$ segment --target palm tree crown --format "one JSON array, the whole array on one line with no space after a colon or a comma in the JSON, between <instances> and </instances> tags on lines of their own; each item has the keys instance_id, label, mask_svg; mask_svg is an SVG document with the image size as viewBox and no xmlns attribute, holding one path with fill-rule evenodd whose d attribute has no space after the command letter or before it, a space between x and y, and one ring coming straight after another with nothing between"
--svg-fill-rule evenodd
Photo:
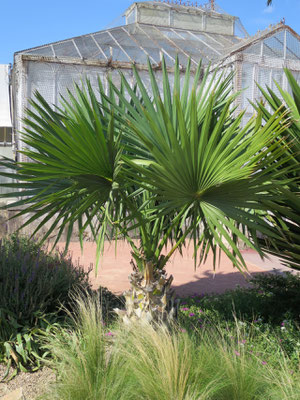
<instances>
[{"instance_id":1,"label":"palm tree crown","mask_svg":"<svg viewBox=\"0 0 300 400\"><path fill-rule=\"evenodd\" d=\"M67 246L75 224L78 224L81 242L85 230L89 228L98 244L98 254L100 254L105 238L125 237L131 244L135 261L144 278L136 273L135 286L155 288L161 295L162 304L171 281L162 281L163 268L174 251L181 248L186 239L193 240L195 260L204 261L209 251L213 252L216 264L218 251L222 249L238 269L247 268L238 245L239 240L263 255L256 233L260 232L272 237L282 235L272 229L266 219L268 212L276 212L276 201L284 198L288 183L280 178L283 172L276 169L276 160L280 157L284 170L286 147L280 140L280 134L285 128L285 114L278 109L263 125L261 112L242 127L243 113L236 113L234 103L237 94L232 94L232 73L227 76L217 71L211 74L209 69L203 71L201 63L192 80L189 62L183 81L177 59L172 88L165 61L162 60L162 89L149 62L150 91L145 87L135 65L133 69L136 85L134 89L121 72L121 87L109 80L109 94L105 93L101 80L96 94L88 79L82 87L76 86L76 95L69 94L68 99L62 99L61 107L54 110L37 92L26 120L27 127L22 139L29 147L21 152L30 160L16 163L7 159L2 164L16 171L10 175L17 181L13 185L18 200L9 206L24 206L18 216L30 215L25 225L38 221L34 234L50 221L50 227L44 236L44 240L57 228L57 242L67 227ZM163 249L169 241L172 245L170 251L162 256ZM132 239L133 233L139 238L139 244Z\"/></svg>"}]
</instances>

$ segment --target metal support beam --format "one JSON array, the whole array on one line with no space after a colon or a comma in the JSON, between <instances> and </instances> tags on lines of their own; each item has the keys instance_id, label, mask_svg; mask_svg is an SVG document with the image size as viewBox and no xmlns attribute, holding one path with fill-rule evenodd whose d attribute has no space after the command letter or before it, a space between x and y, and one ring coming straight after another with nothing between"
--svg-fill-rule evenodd
<instances>
[{"instance_id":1,"label":"metal support beam","mask_svg":"<svg viewBox=\"0 0 300 400\"><path fill-rule=\"evenodd\" d=\"M169 38L155 26L153 26L158 33L164 38L170 42L175 48L185 55L188 59L190 58L193 63L194 63L197 67L199 63L196 61L187 53L179 46L173 41ZM172 28L171 30L176 33Z\"/></svg>"},{"instance_id":2,"label":"metal support beam","mask_svg":"<svg viewBox=\"0 0 300 400\"><path fill-rule=\"evenodd\" d=\"M130 39L134 41L137 45L147 56L150 59L157 65L158 65L158 62L145 50L134 36L130 34L124 26L121 27L123 31L127 33L127 34L130 38Z\"/></svg>"},{"instance_id":3,"label":"metal support beam","mask_svg":"<svg viewBox=\"0 0 300 400\"><path fill-rule=\"evenodd\" d=\"M91 35L91 36L98 49L104 57L107 61L108 59L108 58L101 47L96 40L94 36L94 34Z\"/></svg>"},{"instance_id":4,"label":"metal support beam","mask_svg":"<svg viewBox=\"0 0 300 400\"><path fill-rule=\"evenodd\" d=\"M139 29L156 45L158 49L160 49L166 56L172 60L175 65L176 60L164 49L163 48L160 44L145 31L141 28L140 24L137 24L138 28Z\"/></svg>"},{"instance_id":5,"label":"metal support beam","mask_svg":"<svg viewBox=\"0 0 300 400\"><path fill-rule=\"evenodd\" d=\"M60 65L78 65L99 67L104 68L119 69L123 69L132 70L132 63L127 61L116 61L93 59L83 59L71 57L64 57L60 56L55 58L55 57L36 55L22 54L21 57L22 61L30 61L37 62L52 63ZM136 69L143 71L148 71L148 65L136 63ZM167 67L167 72L174 72L174 67ZM157 69L161 69L161 65L157 65ZM23 76L26 76L25 72Z\"/></svg>"},{"instance_id":6,"label":"metal support beam","mask_svg":"<svg viewBox=\"0 0 300 400\"><path fill-rule=\"evenodd\" d=\"M284 57L283 57L285 61L287 57L287 32L285 29L284 34Z\"/></svg>"},{"instance_id":7,"label":"metal support beam","mask_svg":"<svg viewBox=\"0 0 300 400\"><path fill-rule=\"evenodd\" d=\"M85 59L84 58L80 52L78 47L75 42L73 38L72 41L72 42L78 54L81 59Z\"/></svg>"},{"instance_id":8,"label":"metal support beam","mask_svg":"<svg viewBox=\"0 0 300 400\"><path fill-rule=\"evenodd\" d=\"M136 63L135 62L129 55L123 47L116 39L108 29L107 31L105 32L109 34L109 35L114 41L121 50L127 57L132 63Z\"/></svg>"},{"instance_id":9,"label":"metal support beam","mask_svg":"<svg viewBox=\"0 0 300 400\"><path fill-rule=\"evenodd\" d=\"M56 53L55 52L54 47L51 43L50 47L54 57L56 57Z\"/></svg>"},{"instance_id":10,"label":"metal support beam","mask_svg":"<svg viewBox=\"0 0 300 400\"><path fill-rule=\"evenodd\" d=\"M188 33L199 41L203 43L205 46L209 48L214 52L220 56L222 56L222 53L221 53L217 50L208 44L197 36L192 32L191 31L187 31Z\"/></svg>"}]
</instances>

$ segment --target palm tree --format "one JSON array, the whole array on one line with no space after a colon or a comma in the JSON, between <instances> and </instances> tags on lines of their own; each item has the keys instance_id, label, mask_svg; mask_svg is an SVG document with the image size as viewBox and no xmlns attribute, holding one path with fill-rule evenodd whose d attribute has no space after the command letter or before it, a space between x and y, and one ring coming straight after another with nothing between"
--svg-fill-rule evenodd
<instances>
[{"instance_id":1,"label":"palm tree","mask_svg":"<svg viewBox=\"0 0 300 400\"><path fill-rule=\"evenodd\" d=\"M99 97L87 79L82 88L76 85L76 95L69 94L67 99L62 99L61 107L54 110L37 92L35 100L31 101L32 110L28 110L27 126L22 139L29 147L21 152L29 159L25 163L6 160L1 164L14 170L10 176L17 181L12 185L19 199L8 207L22 206L23 210L16 216L30 215L24 226L38 221L33 236L47 223L52 222L43 241L57 228L57 242L67 227L67 246L74 227L78 223L81 244L84 231L89 228L97 242L98 256L102 251L105 238L125 238L131 245L134 271L131 277L131 289L126 295L126 311L120 312L125 321L140 318L167 318L172 298L170 288L172 277L167 278L164 268L174 251L179 251L188 239L193 242L195 262L205 262L209 251L213 252L215 265L219 251L223 251L240 271L247 268L238 245L238 240L263 255L257 236L258 231L267 235L278 236L265 219L267 212L276 208L274 199L282 199L288 183L281 181L275 163L279 156L284 160L285 147L280 142L279 136L284 127L284 116L280 110L274 113L262 127L261 116L240 127L244 113L235 115L234 102L237 95L232 93L232 75L226 76L216 71L211 74L200 65L192 79L189 62L182 85L178 60L174 70L172 89L165 63L162 59L162 96L154 71L149 62L149 76L151 91L146 88L135 66L133 68L136 84L134 90L121 73L121 89L109 79L109 95L105 94L102 83L99 79ZM171 244L171 249L166 249L166 244Z\"/></svg>"},{"instance_id":2,"label":"palm tree","mask_svg":"<svg viewBox=\"0 0 300 400\"><path fill-rule=\"evenodd\" d=\"M268 105L268 107L262 102L258 102L254 107L263 113L264 120L267 121L272 117L272 112L274 112L280 107L284 107L288 112L291 123L282 134L282 139L290 148L290 157L288 163L290 169L286 177L290 180L289 189L292 193L298 194L300 187L300 121L300 87L293 75L288 69L284 70L291 89L291 94L285 91L276 83L280 98L270 87L266 90L259 86L261 92ZM280 256L289 267L295 268L300 270L300 201L287 196L283 203L280 199L277 204L279 215L275 214L273 222L274 230L279 225L284 224L284 230L288 232L289 236L289 241L284 236L273 240L271 244L267 242L262 242L262 246L275 255ZM291 214L288 218L285 213L288 206ZM284 210L280 211L281 206L284 206ZM282 106L282 99L286 105ZM278 169L280 172L281 165Z\"/></svg>"}]
</instances>

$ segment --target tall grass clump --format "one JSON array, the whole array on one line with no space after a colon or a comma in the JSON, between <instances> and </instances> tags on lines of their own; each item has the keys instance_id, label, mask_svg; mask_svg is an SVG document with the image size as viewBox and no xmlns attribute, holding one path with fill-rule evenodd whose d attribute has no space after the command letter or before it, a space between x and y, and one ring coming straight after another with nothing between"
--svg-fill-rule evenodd
<instances>
[{"instance_id":1,"label":"tall grass clump","mask_svg":"<svg viewBox=\"0 0 300 400\"><path fill-rule=\"evenodd\" d=\"M207 379L199 380L201 373L201 366L199 363L199 353L196 345L192 338L175 327L171 330L164 326L159 325L155 326L148 325L134 324L127 330L121 330L119 340L120 352L127 361L132 378L135 384L136 399L163 400L167 399L186 400L197 400L209 398L209 393L216 391L215 378L211 382Z\"/></svg>"},{"instance_id":2,"label":"tall grass clump","mask_svg":"<svg viewBox=\"0 0 300 400\"><path fill-rule=\"evenodd\" d=\"M192 334L177 326L170 327L137 323L133 323L129 326L115 324L113 332L108 332L102 321L101 308L97 299L86 298L77 300L78 316L73 318L75 329L57 332L51 339L47 346L54 356L53 365L58 374L58 380L48 395L48 399L101 400L119 399L152 400L295 400L300 398L300 375L295 363L292 372L290 360L280 349L276 354L276 362L253 346L252 333L237 321L235 329L231 328L230 335L234 335L234 341L230 338L224 326L216 323L208 329L196 331ZM265 341L267 346L268 337L264 336L260 339ZM249 346L244 341L246 335Z\"/></svg>"},{"instance_id":3,"label":"tall grass clump","mask_svg":"<svg viewBox=\"0 0 300 400\"><path fill-rule=\"evenodd\" d=\"M136 387L136 399L161 400L168 399L189 400L278 400L278 392L283 400L296 399L300 394L296 376L292 376L289 369L290 367L283 354L279 355L281 363L277 368L262 359L260 355L245 348L243 340L229 341L217 325L211 329L191 335L175 327L171 331L164 327L140 326L132 327L121 345ZM240 329L237 325L235 335L241 338Z\"/></svg>"},{"instance_id":4,"label":"tall grass clump","mask_svg":"<svg viewBox=\"0 0 300 400\"><path fill-rule=\"evenodd\" d=\"M269 392L268 392L270 400L296 400L300 399L300 364L298 361L298 366L292 370L286 358L282 358L279 360L280 366L280 374L277 369L268 369L267 374L265 377L269 387Z\"/></svg>"},{"instance_id":5,"label":"tall grass clump","mask_svg":"<svg viewBox=\"0 0 300 400\"><path fill-rule=\"evenodd\" d=\"M47 349L52 353L52 360L50 364L57 372L58 382L48 390L50 391L44 397L50 400L56 399L83 400L99 400L134 399L134 396L130 397L130 389L126 381L127 371L125 360L117 354L112 343L112 334L105 332L104 325L102 318L101 306L98 296L87 296L81 296L74 300L75 304L75 313L71 316L73 323L71 329L56 330L52 335L47 337Z\"/></svg>"}]
</instances>

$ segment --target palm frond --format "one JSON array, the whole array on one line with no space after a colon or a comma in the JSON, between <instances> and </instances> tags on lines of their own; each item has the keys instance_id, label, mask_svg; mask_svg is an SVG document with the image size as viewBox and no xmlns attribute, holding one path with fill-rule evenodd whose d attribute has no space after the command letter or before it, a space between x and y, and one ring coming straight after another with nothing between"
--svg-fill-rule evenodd
<instances>
[{"instance_id":1,"label":"palm frond","mask_svg":"<svg viewBox=\"0 0 300 400\"><path fill-rule=\"evenodd\" d=\"M193 84L185 85L185 93L171 92L165 65L163 61L163 95L158 90L158 83L150 64L151 89L150 93L154 93L153 101L135 67L134 72L144 106L140 107L140 99L130 91L130 86L122 75L127 95L121 93L113 83L110 84L117 96L121 98L128 112L126 115L128 128L132 137L148 150L148 158L123 157L129 168L129 178L135 185L140 186L156 195L157 203L152 211L152 215L167 215L175 212L185 217L180 222L193 238L196 252L200 246L211 248L215 254L220 247L238 268L245 268L245 264L236 244L237 238L262 254L256 236L257 229L269 235L278 235L273 232L260 212L265 213L272 209L274 196L278 199L283 198L281 187L285 183L274 175L276 158L281 157L283 168L287 161L286 145L281 142L280 134L284 129L284 111L278 110L263 127L253 118L244 128L240 128L243 113L233 117L235 95L231 95L232 76L221 76L205 74L205 78L199 83L199 71ZM235 227L236 223L247 227L253 236L251 240L240 230ZM174 77L174 89L179 87L179 72L175 70ZM185 81L189 82L191 72L187 69ZM207 253L204 251L200 257L201 262ZM121 111L113 105L115 112ZM133 146L131 155L137 150ZM130 112L135 104L134 112Z\"/></svg>"},{"instance_id":2,"label":"palm frond","mask_svg":"<svg viewBox=\"0 0 300 400\"><path fill-rule=\"evenodd\" d=\"M299 187L300 175L300 88L295 78L289 70L285 68L285 72L291 89L291 94L283 90L275 81L280 97L270 88L264 89L258 86L267 104L260 102L253 104L256 109L261 111L264 119L267 123L272 118L272 114L280 107L284 109L290 122L286 129L281 133L282 141L289 145L287 151L289 154L288 164L283 169L278 159L277 161L277 176L279 173L282 179L287 178L289 191L286 191L284 197L278 198L276 202L276 211L269 219L275 230L281 229L282 235L271 242L267 238L261 241L261 246L272 254L279 256L287 266L300 269L300 259L299 255L300 243L300 222L299 218L300 212ZM293 197L289 194L292 193Z\"/></svg>"},{"instance_id":3,"label":"palm frond","mask_svg":"<svg viewBox=\"0 0 300 400\"><path fill-rule=\"evenodd\" d=\"M219 248L226 253L236 267L243 270L246 266L238 245L239 240L263 255L257 236L258 230L272 239L282 237L281 229L271 229L265 217L280 205L280 211L293 214L293 210L283 204L291 179L287 174L286 166L291 156L281 136L286 127L285 110L277 110L264 125L260 123L266 112L262 110L242 128L243 113L237 114L234 103L237 94L232 94L232 73L204 70L201 64L193 75L188 62L184 78L177 59L173 76L172 83L163 58L162 63L162 86L149 61L150 87L146 87L136 67L132 69L136 83L133 88L121 72L121 86L117 87L110 78L108 94L104 90L102 82L98 81L98 96L88 80L82 87L75 86L75 96L70 93L55 110L37 93L28 112L23 140L28 147L21 152L29 161L17 162L3 161L13 169L15 182L12 186L18 198L15 203L24 207L19 216L30 214L27 224L38 223L34 233L38 232L44 224L53 221L44 239L56 230L58 241L67 228L67 245L76 223L82 242L84 229L89 228L98 244L98 256L106 236L113 237L121 235L131 243L136 260L151 259L162 268L175 250L180 250L188 238L194 242L195 262L205 260L209 251L213 252L216 265ZM169 241L173 246L163 259L161 253ZM131 239L134 234L141 240L139 246ZM291 193L291 201L295 201L295 195ZM282 168L278 172L278 159Z\"/></svg>"}]
</instances>

